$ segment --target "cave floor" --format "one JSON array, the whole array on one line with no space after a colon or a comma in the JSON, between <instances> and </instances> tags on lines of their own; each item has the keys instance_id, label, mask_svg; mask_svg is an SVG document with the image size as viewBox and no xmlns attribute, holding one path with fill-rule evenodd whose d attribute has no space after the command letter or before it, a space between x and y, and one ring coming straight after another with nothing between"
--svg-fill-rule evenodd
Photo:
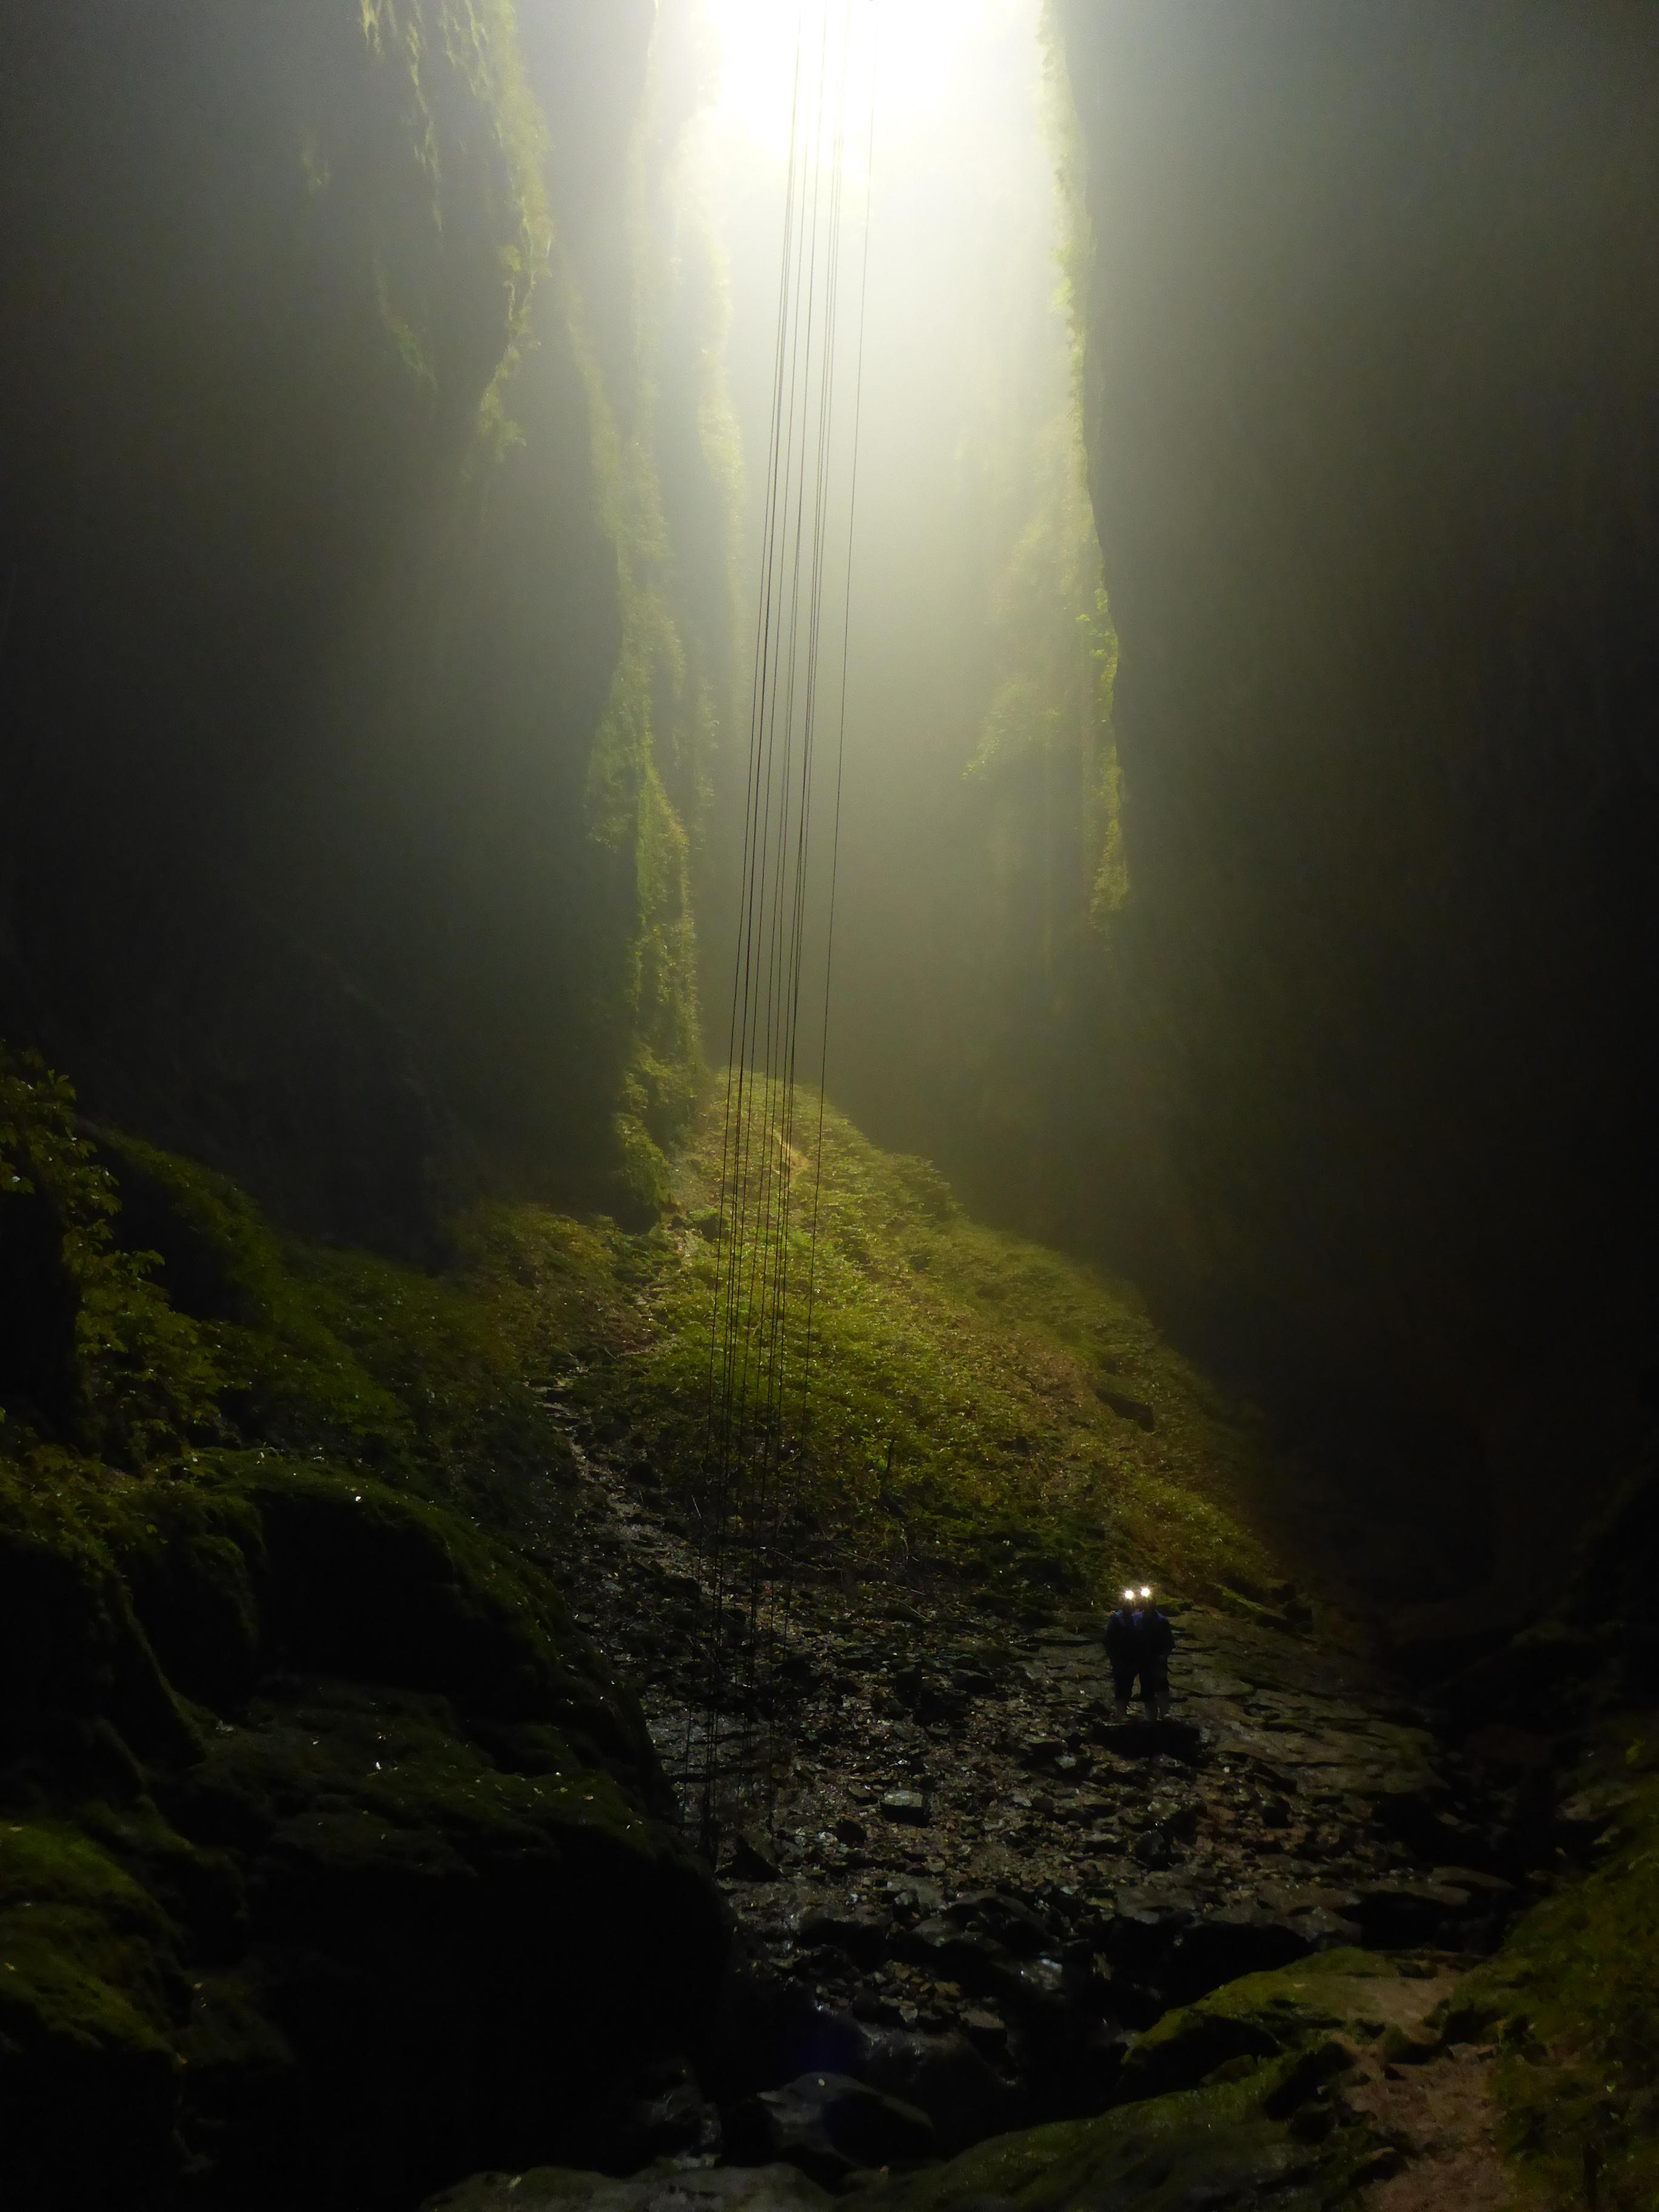
<instances>
[{"instance_id":1,"label":"cave floor","mask_svg":"<svg viewBox=\"0 0 1659 2212\"><path fill-rule=\"evenodd\" d=\"M994 2130L1102 2108L1132 2039L1167 2012L1236 1978L1339 1947L1387 1949L1438 1989L1495 1944L1523 1893L1508 1875L1503 1825L1439 1747L1429 1720L1351 1652L1322 1650L1310 1636L1189 1606L1170 1607L1177 1636L1170 1722L1117 1721L1099 1628L1084 1609L1038 1595L1012 1623L963 1582L919 1570L880 1578L841 1572L828 1548L800 1561L786 1630L769 1662L775 1724L729 1723L720 1874L739 1927L750 2028L737 2033L736 2086L763 2089L825 2064L902 2095L956 2057L969 2118L941 2125L944 2150ZM546 1499L563 1536L572 1606L611 1663L638 1686L669 1778L694 1802L704 1736L696 1711L699 1563L687 1526L621 1438L601 1449L571 1425L575 1474ZM1482 2159L1482 2059L1464 2051L1443 2086L1377 2063L1363 2075L1392 2135L1433 2171L1451 2151Z\"/></svg>"}]
</instances>

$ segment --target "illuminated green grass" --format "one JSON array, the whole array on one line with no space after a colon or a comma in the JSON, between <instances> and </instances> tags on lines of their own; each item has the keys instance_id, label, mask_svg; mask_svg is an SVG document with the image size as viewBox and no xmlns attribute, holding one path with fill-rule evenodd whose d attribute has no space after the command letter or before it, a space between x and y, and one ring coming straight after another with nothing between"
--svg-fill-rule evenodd
<instances>
[{"instance_id":1,"label":"illuminated green grass","mask_svg":"<svg viewBox=\"0 0 1659 2212\"><path fill-rule=\"evenodd\" d=\"M890 1559L919 1553L1091 1593L1102 1575L1151 1572L1195 1595L1219 1586L1262 1593L1276 1578L1273 1561L1243 1525L1241 1505L1264 1460L1252 1429L1161 1340L1133 1291L1054 1253L969 1219L926 1162L881 1152L833 1110L826 1114L815 1241L812 1162L796 1146L786 1340L786 1462L791 1504L833 1528L856 1554ZM473 1275L527 1362L591 1410L622 1413L669 1472L693 1480L706 1447L710 1334L720 1247L719 1109L708 1116L676 1170L676 1207L663 1227L637 1238L524 1207L483 1213L471 1224ZM796 1121L796 1137L816 1148L816 1101Z\"/></svg>"}]
</instances>

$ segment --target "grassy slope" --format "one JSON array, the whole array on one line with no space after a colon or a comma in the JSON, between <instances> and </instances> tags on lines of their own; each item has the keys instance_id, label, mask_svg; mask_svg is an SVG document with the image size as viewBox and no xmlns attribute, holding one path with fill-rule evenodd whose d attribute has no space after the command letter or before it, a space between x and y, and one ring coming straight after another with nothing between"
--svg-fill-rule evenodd
<instances>
[{"instance_id":1,"label":"grassy slope","mask_svg":"<svg viewBox=\"0 0 1659 2212\"><path fill-rule=\"evenodd\" d=\"M1267 1463L1252 1427L1158 1338L1133 1291L1045 1249L970 1221L927 1163L881 1152L833 1111L826 1116L814 1297L813 1386L793 1482L795 1504L857 1559L923 1557L969 1568L1013 1590L1026 1583L1095 1595L1121 1573L1152 1573L1172 1589L1265 1598L1278 1581L1273 1561L1244 1524L1249 1498ZM627 1419L642 1446L690 1479L702 1448L716 1243L720 1124L709 1115L677 1170L678 1208L658 1231L635 1237L528 1208L483 1210L465 1228L470 1281L531 1373L596 1416ZM805 1281L809 1241L804 1228L793 1237L796 1281ZM791 1330L797 1356L805 1328L801 1299ZM806 1174L797 1174L798 1219L807 1212Z\"/></svg>"},{"instance_id":2,"label":"grassy slope","mask_svg":"<svg viewBox=\"0 0 1659 2212\"><path fill-rule=\"evenodd\" d=\"M677 1166L677 1199L661 1226L641 1235L523 1205L485 1204L456 1224L457 1264L443 1277L282 1238L233 1183L138 1142L106 1132L95 1158L74 1139L66 1095L13 1070L7 1147L88 1249L82 1293L100 1299L96 1343L82 1335L81 1367L98 1370L76 1432L14 1407L0 1434L8 1483L64 1502L141 1482L191 1482L251 1448L380 1481L510 1529L525 1478L560 1462L568 1448L541 1400L556 1392L603 1435L630 1437L668 1478L695 1479L702 1450L720 1131L717 1101ZM1193 1595L1268 1595L1277 1570L1245 1519L1268 1462L1253 1430L1159 1339L1132 1291L1042 1249L970 1221L926 1163L882 1153L833 1111L826 1115L813 1328L815 1382L794 1480L796 1509L854 1559L920 1559L963 1567L1011 1597L1061 1589L1093 1599L1127 1571ZM808 1239L797 1232L793 1262L804 1279Z\"/></svg>"}]
</instances>

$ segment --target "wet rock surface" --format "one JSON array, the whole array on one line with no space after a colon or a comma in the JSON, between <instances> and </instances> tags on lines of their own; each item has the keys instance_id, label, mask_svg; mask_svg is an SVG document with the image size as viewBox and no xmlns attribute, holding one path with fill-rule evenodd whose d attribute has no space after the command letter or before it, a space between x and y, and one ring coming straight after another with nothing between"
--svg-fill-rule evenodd
<instances>
[{"instance_id":1,"label":"wet rock surface","mask_svg":"<svg viewBox=\"0 0 1659 2212\"><path fill-rule=\"evenodd\" d=\"M1280 1972L1247 1977L1167 2017L1136 2046L1138 2062L1115 2107L1102 2114L1002 2134L951 2158L854 2171L847 2177L863 2203L884 2212L980 2212L1016 2205L1042 2212L1075 2205L1175 2212L1175 2207L1327 2207L1355 2201L1412 2209L1450 2201L1433 2189L1455 2179L1462 2200L1482 2208L1506 2203L1488 2131L1459 2132L1462 2118L1480 2113L1491 2051L1449 2040L1457 1975L1446 1961L1346 1950L1318 1954ZM701 2203L786 2207L828 2200L790 2164L687 2170L664 2162L625 2182L592 2173L544 2169L518 2178L485 2175L432 2203L427 2212L507 2212L510 2206L590 2208L597 2212L690 2212Z\"/></svg>"},{"instance_id":2,"label":"wet rock surface","mask_svg":"<svg viewBox=\"0 0 1659 2212\"><path fill-rule=\"evenodd\" d=\"M750 1708L722 1721L721 1770L731 1794L720 1870L739 1929L719 2019L697 2071L726 2120L746 2112L750 2158L793 2160L832 2184L836 2160L803 2147L811 2128L755 2125L755 2101L821 2072L915 2109L947 2157L989 2136L1159 2093L1135 2039L1170 2013L1230 1983L1347 1947L1412 1950L1437 1965L1488 1951L1522 1897L1502 1806L1483 1800L1442 1754L1427 1718L1348 1654L1324 1651L1298 1623L1170 1606L1177 1638L1172 1718L1119 1722L1097 1623L1037 1601L1016 1618L988 1612L983 1594L918 1571L905 1585L857 1580L804 1542L786 1633L759 1651L735 1646L724 1656L728 1680L756 1684ZM619 1439L584 1438L573 1424L581 1562L571 1571L570 1599L603 1652L637 1685L663 1761L690 1802L708 1741L696 1704L698 1638L708 1620L691 1533Z\"/></svg>"}]
</instances>

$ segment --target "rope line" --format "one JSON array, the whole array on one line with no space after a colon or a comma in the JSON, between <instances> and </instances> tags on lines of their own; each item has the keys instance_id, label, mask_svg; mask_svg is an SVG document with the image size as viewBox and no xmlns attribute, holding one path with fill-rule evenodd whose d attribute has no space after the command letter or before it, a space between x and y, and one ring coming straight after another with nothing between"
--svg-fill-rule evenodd
<instances>
[{"instance_id":1,"label":"rope line","mask_svg":"<svg viewBox=\"0 0 1659 2212\"><path fill-rule=\"evenodd\" d=\"M698 1692L688 1719L685 1765L703 1847L713 1855L738 1816L770 1805L779 1754L777 1656L794 1608L787 1480L808 1437L824 1120L821 1080L811 1164L796 1150L800 1032L815 908L812 843L830 570L842 558L839 653L827 665L838 674L820 1050L829 1048L829 997L846 736L852 574L869 261L869 194L856 272L859 289L850 455L838 414L854 0L805 0L797 22L751 678L737 941L734 950L707 1370L706 1436L695 1510L703 1614L698 1645ZM875 78L871 71L866 179L875 149ZM803 1209L794 1185L810 1166L810 1197Z\"/></svg>"}]
</instances>

